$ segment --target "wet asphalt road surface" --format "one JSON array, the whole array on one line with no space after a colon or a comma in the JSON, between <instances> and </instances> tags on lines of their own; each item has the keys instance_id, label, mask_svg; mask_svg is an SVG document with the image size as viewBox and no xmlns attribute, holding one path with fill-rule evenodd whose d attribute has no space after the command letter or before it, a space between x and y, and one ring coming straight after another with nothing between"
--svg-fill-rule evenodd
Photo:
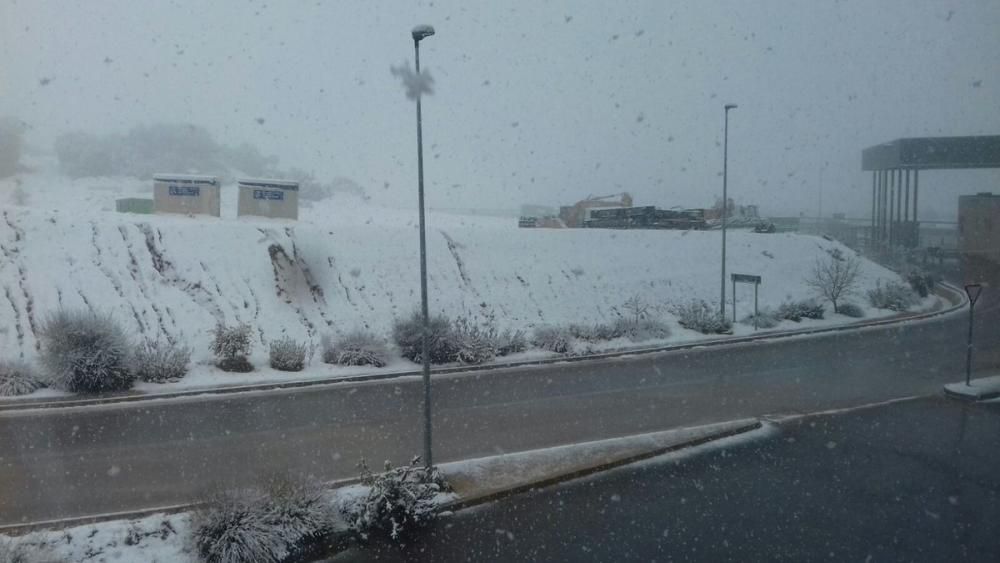
<instances>
[{"instance_id":1,"label":"wet asphalt road surface","mask_svg":"<svg viewBox=\"0 0 1000 563\"><path fill-rule=\"evenodd\" d=\"M332 561L904 561L1000 561L1000 403L971 405L942 398L928 398L830 415L805 417L777 424L777 430L758 439L678 457L668 456L445 516L404 548L371 546L367 550L351 549Z\"/></svg>"},{"instance_id":2,"label":"wet asphalt road surface","mask_svg":"<svg viewBox=\"0 0 1000 563\"><path fill-rule=\"evenodd\" d=\"M588 362L556 364L433 377L435 462L449 461L776 413L805 413L907 396L938 394L943 383L960 380L964 370L966 317L960 314L922 322L714 348L701 348ZM0 413L0 525L158 507L196 501L210 488L248 485L268 473L287 472L331 479L355 477L359 458L405 462L421 450L421 379L412 377L393 380L113 405L105 408L69 408ZM977 347L975 369L987 374L1000 366L1000 300L988 298L977 307Z\"/></svg>"}]
</instances>

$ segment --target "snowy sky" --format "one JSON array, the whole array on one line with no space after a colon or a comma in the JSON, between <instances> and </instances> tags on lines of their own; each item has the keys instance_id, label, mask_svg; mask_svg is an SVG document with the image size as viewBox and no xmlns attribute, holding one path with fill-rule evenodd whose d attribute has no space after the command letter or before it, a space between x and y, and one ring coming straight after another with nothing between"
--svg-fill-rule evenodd
<instances>
[{"instance_id":1,"label":"snowy sky","mask_svg":"<svg viewBox=\"0 0 1000 563\"><path fill-rule=\"evenodd\" d=\"M322 177L349 176L365 186L378 202L415 205L415 111L390 67L413 59L409 29L420 22L435 25L438 34L423 43L422 62L435 78L435 95L424 100L426 170L430 206L512 208L522 203L567 204L588 195L630 191L638 204L705 206L721 192L723 103L738 103L730 122L730 193L771 213L816 213L822 167L825 212L867 213L871 178L860 171L860 148L901 136L1000 134L1000 2L993 0L936 1L918 0L631 2L547 1L488 2L480 0L279 2L236 0L149 2L132 1L4 0L0 7L0 115L13 114L30 124L30 141L42 147L67 130L124 131L136 124L186 121L206 126L222 144L249 142L279 157L284 166L302 166ZM950 219L957 194L1000 188L1000 172L955 172L922 175L921 204Z\"/></svg>"}]
</instances>

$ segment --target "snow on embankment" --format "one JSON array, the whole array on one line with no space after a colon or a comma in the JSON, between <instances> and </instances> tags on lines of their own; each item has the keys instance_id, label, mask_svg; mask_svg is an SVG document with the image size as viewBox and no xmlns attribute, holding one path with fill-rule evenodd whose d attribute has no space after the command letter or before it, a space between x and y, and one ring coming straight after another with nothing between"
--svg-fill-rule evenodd
<instances>
[{"instance_id":1,"label":"snow on embankment","mask_svg":"<svg viewBox=\"0 0 1000 563\"><path fill-rule=\"evenodd\" d=\"M358 204L351 210L305 209L302 222L131 215L102 212L53 211L15 206L0 208L0 287L0 355L32 359L38 352L38 332L47 314L61 307L108 310L136 336L185 342L193 346L195 360L208 357L208 332L218 321L251 323L261 344L286 334L302 340L363 326L387 334L394 318L410 313L419 303L418 238L413 213ZM494 315L499 326L528 329L539 324L611 320L627 297L637 294L656 305L699 297L714 302L718 297L719 232L516 229L515 221L430 214L428 232L431 309L450 314ZM760 305L775 306L785 300L811 296L802 281L814 259L841 245L815 237L785 234L730 233L728 272L761 274ZM897 279L893 273L871 262L863 261L861 290L874 286L877 279ZM752 290L740 288L740 317L752 310ZM257 346L257 355L266 355L266 346Z\"/></svg>"}]
</instances>

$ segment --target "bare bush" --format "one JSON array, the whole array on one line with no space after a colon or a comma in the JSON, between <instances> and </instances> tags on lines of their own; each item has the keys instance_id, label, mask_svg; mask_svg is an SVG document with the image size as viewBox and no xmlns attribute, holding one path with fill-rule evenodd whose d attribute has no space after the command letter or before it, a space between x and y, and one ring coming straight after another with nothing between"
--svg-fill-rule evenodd
<instances>
[{"instance_id":1,"label":"bare bush","mask_svg":"<svg viewBox=\"0 0 1000 563\"><path fill-rule=\"evenodd\" d=\"M369 332L357 329L335 340L328 337L324 338L322 344L322 360L327 363L353 366L368 365L375 367L384 367L388 364L389 353L384 340Z\"/></svg>"},{"instance_id":2,"label":"bare bush","mask_svg":"<svg viewBox=\"0 0 1000 563\"><path fill-rule=\"evenodd\" d=\"M134 377L140 381L160 383L180 380L187 373L191 355L191 349L185 346L176 346L160 341L144 342L138 349L133 352L131 363Z\"/></svg>"},{"instance_id":3,"label":"bare bush","mask_svg":"<svg viewBox=\"0 0 1000 563\"><path fill-rule=\"evenodd\" d=\"M776 327L780 323L782 319L778 317L776 313L768 310L761 310L757 312L756 321L756 327L762 329L768 329ZM753 326L755 323L755 318L752 314L743 318L740 322L745 325Z\"/></svg>"},{"instance_id":4,"label":"bare bush","mask_svg":"<svg viewBox=\"0 0 1000 563\"><path fill-rule=\"evenodd\" d=\"M622 307L634 325L638 325L639 321L648 317L651 306L643 300L639 295L634 295L625 301Z\"/></svg>"},{"instance_id":5,"label":"bare bush","mask_svg":"<svg viewBox=\"0 0 1000 563\"><path fill-rule=\"evenodd\" d=\"M638 342L652 340L660 340L669 338L671 333L669 326L663 322L659 320L651 318L622 318L615 322L615 332L620 334L625 337L634 342Z\"/></svg>"},{"instance_id":6,"label":"bare bush","mask_svg":"<svg viewBox=\"0 0 1000 563\"><path fill-rule=\"evenodd\" d=\"M269 352L269 365L275 370L295 372L304 370L308 348L307 343L300 343L290 337L285 337L270 343Z\"/></svg>"},{"instance_id":7,"label":"bare bush","mask_svg":"<svg viewBox=\"0 0 1000 563\"><path fill-rule=\"evenodd\" d=\"M707 334L714 334L726 332L731 329L731 322L716 309L703 300L694 299L687 302L674 305L671 310L677 318L680 325L686 328Z\"/></svg>"},{"instance_id":8,"label":"bare bush","mask_svg":"<svg viewBox=\"0 0 1000 563\"><path fill-rule=\"evenodd\" d=\"M246 323L233 326L229 326L218 322L213 332L213 339L211 343L211 350L218 360L217 365L221 370L235 372L248 372L253 370L253 365L249 362L248 357L252 349L252 327Z\"/></svg>"},{"instance_id":9,"label":"bare bush","mask_svg":"<svg viewBox=\"0 0 1000 563\"><path fill-rule=\"evenodd\" d=\"M570 350L571 346L572 336L567 328L555 326L542 326L535 329L532 336L532 343L538 348L561 354L566 353Z\"/></svg>"},{"instance_id":10,"label":"bare bush","mask_svg":"<svg viewBox=\"0 0 1000 563\"><path fill-rule=\"evenodd\" d=\"M624 336L624 332L618 323L596 323L592 325L587 325L574 323L569 325L567 329L570 336L578 340L592 343L612 340Z\"/></svg>"},{"instance_id":11,"label":"bare bush","mask_svg":"<svg viewBox=\"0 0 1000 563\"><path fill-rule=\"evenodd\" d=\"M803 318L814 319L823 319L825 314L825 309L821 304L811 299L799 301L791 301L781 304L774 314L780 319L796 322L800 322Z\"/></svg>"},{"instance_id":12,"label":"bare bush","mask_svg":"<svg viewBox=\"0 0 1000 563\"><path fill-rule=\"evenodd\" d=\"M853 303L843 303L839 308L837 312L845 316L853 318L862 318L866 315L861 307Z\"/></svg>"},{"instance_id":13,"label":"bare bush","mask_svg":"<svg viewBox=\"0 0 1000 563\"><path fill-rule=\"evenodd\" d=\"M525 351L528 346L528 341L524 331L518 330L506 329L497 336L497 356L504 356Z\"/></svg>"},{"instance_id":14,"label":"bare bush","mask_svg":"<svg viewBox=\"0 0 1000 563\"><path fill-rule=\"evenodd\" d=\"M869 301L871 305L877 308L900 312L906 311L916 304L917 300L916 296L910 288L898 282L891 281L884 284L879 280L875 288L869 290L868 295Z\"/></svg>"},{"instance_id":15,"label":"bare bush","mask_svg":"<svg viewBox=\"0 0 1000 563\"><path fill-rule=\"evenodd\" d=\"M860 271L860 260L856 257L845 257L841 253L832 255L826 260L817 259L813 265L811 273L804 282L821 296L831 302L835 313L838 312L838 301L854 292L856 288Z\"/></svg>"},{"instance_id":16,"label":"bare bush","mask_svg":"<svg viewBox=\"0 0 1000 563\"><path fill-rule=\"evenodd\" d=\"M0 396L16 396L29 394L45 386L41 379L29 363L18 360L0 361Z\"/></svg>"},{"instance_id":17,"label":"bare bush","mask_svg":"<svg viewBox=\"0 0 1000 563\"><path fill-rule=\"evenodd\" d=\"M360 461L361 483L369 489L367 495L362 499L343 508L344 515L350 526L363 541L375 536L379 536L395 541L401 541L407 538L416 530L433 520L435 516L435 498L438 493L448 490L448 485L435 468L427 469L418 465L420 458L416 456L408 466L394 468L386 460L383 473L377 474L372 473L365 460Z\"/></svg>"},{"instance_id":18,"label":"bare bush","mask_svg":"<svg viewBox=\"0 0 1000 563\"><path fill-rule=\"evenodd\" d=\"M60 310L45 322L41 331L41 361L47 372L49 383L55 387L72 392L98 392L129 389L135 381L128 362L130 344L123 329L109 316L87 311L72 311Z\"/></svg>"}]
</instances>

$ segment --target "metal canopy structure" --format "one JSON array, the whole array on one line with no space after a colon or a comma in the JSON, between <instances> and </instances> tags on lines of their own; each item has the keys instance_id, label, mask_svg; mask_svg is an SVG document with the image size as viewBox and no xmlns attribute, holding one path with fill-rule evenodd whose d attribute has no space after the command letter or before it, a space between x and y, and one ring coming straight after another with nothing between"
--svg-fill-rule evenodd
<instances>
[{"instance_id":1,"label":"metal canopy structure","mask_svg":"<svg viewBox=\"0 0 1000 563\"><path fill-rule=\"evenodd\" d=\"M871 242L880 245L914 247L918 244L918 220L919 170L970 169L1000 168L1000 135L985 136L939 137L904 138L866 148L862 152L862 171L872 171L872 199Z\"/></svg>"}]
</instances>

